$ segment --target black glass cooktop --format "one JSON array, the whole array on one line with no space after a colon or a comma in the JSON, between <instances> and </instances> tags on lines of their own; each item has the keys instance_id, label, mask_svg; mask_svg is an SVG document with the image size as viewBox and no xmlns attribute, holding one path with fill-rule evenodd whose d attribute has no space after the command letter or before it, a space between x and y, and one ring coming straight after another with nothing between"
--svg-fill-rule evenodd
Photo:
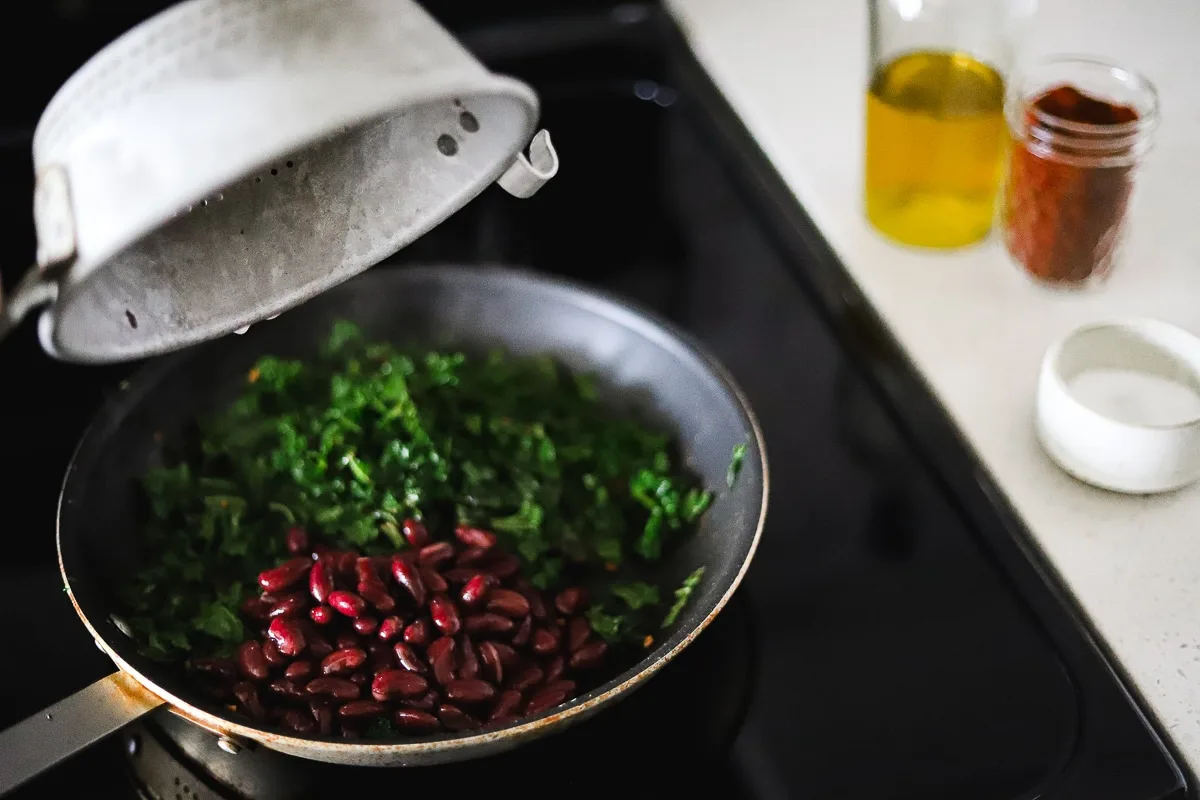
<instances>
[{"instance_id":1,"label":"black glass cooktop","mask_svg":"<svg viewBox=\"0 0 1200 800\"><path fill-rule=\"evenodd\" d=\"M451 767L389 770L320 766L264 751L222 752L211 737L161 712L29 783L17 796L31 798L81 790L104 797L327 797L336 790L492 792L509 786L529 797L938 798L1160 798L1185 796L1183 775L1089 638L1028 555L1021 536L981 491L961 446L929 436L938 415L928 399L910 401L889 381L887 343L841 285L842 277L799 210L788 208L760 157L653 4L593 8L574 17L544 18L540 2L535 13L480 27L456 15L448 20L492 67L526 78L538 89L563 165L559 176L530 201L491 191L382 269L402 269L406 263L509 263L560 274L615 291L664 314L696 334L727 365L754 404L767 438L772 490L768 522L753 566L735 600L697 643L640 691L591 722L511 754ZM0 349L0 418L6 421L5 546L0 575L8 599L0 613L9 645L0 661L0 724L7 724L104 675L110 666L79 625L61 589L52 551L55 496L73 444L103 397L131 368L77 368L48 362L28 324ZM6 231L5 283L9 286L32 253L28 135L39 104L25 97L30 112L12 124L0 151ZM66 49L56 69L66 72L88 52ZM113 17L106 39L134 20ZM75 48L98 47L96 27ZM86 15L90 5L57 4Z\"/></svg>"}]
</instances>

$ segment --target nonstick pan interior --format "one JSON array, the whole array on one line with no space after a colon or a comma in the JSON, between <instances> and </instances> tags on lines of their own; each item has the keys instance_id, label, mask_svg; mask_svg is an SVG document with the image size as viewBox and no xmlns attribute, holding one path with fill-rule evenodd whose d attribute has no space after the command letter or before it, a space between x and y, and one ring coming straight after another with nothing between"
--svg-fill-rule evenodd
<instances>
[{"instance_id":1,"label":"nonstick pan interior","mask_svg":"<svg viewBox=\"0 0 1200 800\"><path fill-rule=\"evenodd\" d=\"M666 655L720 608L749 563L764 519L767 492L763 444L753 416L721 368L688 343L645 315L568 283L502 268L442 266L379 269L365 274L239 337L231 337L158 361L141 371L101 413L85 436L65 480L59 520L60 554L71 592L82 613L116 655L156 685L210 713L248 727L255 727L192 692L177 670L142 658L112 619L114 588L155 553L138 551L138 476L161 462L164 443L176 441L192 418L227 404L238 392L252 363L264 353L298 358L314 354L336 318L353 319L372 338L425 347L454 347L476 352L500 347L518 354L549 353L573 369L595 373L605 399L617 406L632 404L676 435L686 462L717 495L697 534L669 555L656 575L671 584L679 581L697 566L706 565L706 576L671 637L663 640L638 664L590 694L606 692ZM747 444L743 470L733 489L726 488L726 474L734 446Z\"/></svg>"}]
</instances>

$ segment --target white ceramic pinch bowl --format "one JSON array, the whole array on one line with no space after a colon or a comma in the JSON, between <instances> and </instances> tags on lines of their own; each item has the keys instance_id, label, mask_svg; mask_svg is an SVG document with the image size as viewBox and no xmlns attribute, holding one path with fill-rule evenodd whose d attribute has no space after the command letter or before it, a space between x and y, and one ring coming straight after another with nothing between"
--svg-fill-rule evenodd
<instances>
[{"instance_id":1,"label":"white ceramic pinch bowl","mask_svg":"<svg viewBox=\"0 0 1200 800\"><path fill-rule=\"evenodd\" d=\"M1089 325L1075 330L1047 350L1040 371L1036 401L1035 422L1037 438L1049 457L1069 474L1096 487L1127 494L1148 494L1177 490L1200 478L1200 338L1178 327L1153 319L1133 319Z\"/></svg>"}]
</instances>

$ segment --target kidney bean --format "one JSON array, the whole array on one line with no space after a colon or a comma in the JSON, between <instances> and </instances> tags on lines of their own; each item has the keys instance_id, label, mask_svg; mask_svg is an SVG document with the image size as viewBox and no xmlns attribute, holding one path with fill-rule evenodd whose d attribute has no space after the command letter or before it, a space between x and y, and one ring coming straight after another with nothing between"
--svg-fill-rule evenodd
<instances>
[{"instance_id":1,"label":"kidney bean","mask_svg":"<svg viewBox=\"0 0 1200 800\"><path fill-rule=\"evenodd\" d=\"M546 668L546 674L545 681L546 685L552 684L560 679L565 669L565 664L564 660L561 656L557 656L550 661Z\"/></svg>"},{"instance_id":2,"label":"kidney bean","mask_svg":"<svg viewBox=\"0 0 1200 800\"><path fill-rule=\"evenodd\" d=\"M492 699L496 693L495 688L488 682L478 679L459 679L448 682L445 686L446 697L456 702L471 704L480 703Z\"/></svg>"},{"instance_id":3,"label":"kidney bean","mask_svg":"<svg viewBox=\"0 0 1200 800\"><path fill-rule=\"evenodd\" d=\"M435 708L440 698L436 691L430 690L420 697L412 698L406 698L401 701L404 706L420 710L429 711Z\"/></svg>"},{"instance_id":4,"label":"kidney bean","mask_svg":"<svg viewBox=\"0 0 1200 800\"><path fill-rule=\"evenodd\" d=\"M426 526L420 521L409 518L405 518L402 523L401 530L409 546L418 550L426 546L431 541Z\"/></svg>"},{"instance_id":5,"label":"kidney bean","mask_svg":"<svg viewBox=\"0 0 1200 800\"><path fill-rule=\"evenodd\" d=\"M455 640L449 636L445 636L431 644L427 653L434 676L440 685L444 685L455 678Z\"/></svg>"},{"instance_id":6,"label":"kidney bean","mask_svg":"<svg viewBox=\"0 0 1200 800\"><path fill-rule=\"evenodd\" d=\"M306 634L309 644L309 651L314 658L323 658L334 650L333 645L323 635L312 633Z\"/></svg>"},{"instance_id":7,"label":"kidney bean","mask_svg":"<svg viewBox=\"0 0 1200 800\"><path fill-rule=\"evenodd\" d=\"M399 663L404 669L417 673L425 674L428 670L414 649L409 645L401 642L394 645L394 654Z\"/></svg>"},{"instance_id":8,"label":"kidney bean","mask_svg":"<svg viewBox=\"0 0 1200 800\"><path fill-rule=\"evenodd\" d=\"M498 581L488 573L478 573L468 580L461 590L460 598L464 605L471 607L481 604L487 595L491 587Z\"/></svg>"},{"instance_id":9,"label":"kidney bean","mask_svg":"<svg viewBox=\"0 0 1200 800\"><path fill-rule=\"evenodd\" d=\"M586 644L592 633L590 626L586 618L582 617L575 617L570 620L567 627L567 647L569 652L573 653L577 651Z\"/></svg>"},{"instance_id":10,"label":"kidney bean","mask_svg":"<svg viewBox=\"0 0 1200 800\"><path fill-rule=\"evenodd\" d=\"M325 561L318 561L313 564L309 576L309 592L316 602L323 604L327 602L329 596L334 590L334 582L330 567Z\"/></svg>"},{"instance_id":11,"label":"kidney bean","mask_svg":"<svg viewBox=\"0 0 1200 800\"><path fill-rule=\"evenodd\" d=\"M271 682L268 686L268 690L274 694L289 699L305 699L307 696L301 683L287 678L282 678Z\"/></svg>"},{"instance_id":12,"label":"kidney bean","mask_svg":"<svg viewBox=\"0 0 1200 800\"><path fill-rule=\"evenodd\" d=\"M259 642L250 640L239 646L236 655L237 664L241 672L248 680L265 680L269 675L270 668L262 651L262 647Z\"/></svg>"},{"instance_id":13,"label":"kidney bean","mask_svg":"<svg viewBox=\"0 0 1200 800\"><path fill-rule=\"evenodd\" d=\"M257 690L254 685L245 681L234 684L233 693L241 710L257 722L266 719L266 712L259 698Z\"/></svg>"},{"instance_id":14,"label":"kidney bean","mask_svg":"<svg viewBox=\"0 0 1200 800\"><path fill-rule=\"evenodd\" d=\"M504 663L496 648L496 642L486 641L479 645L479 653L488 678L499 686L503 683L504 671Z\"/></svg>"},{"instance_id":15,"label":"kidney bean","mask_svg":"<svg viewBox=\"0 0 1200 800\"><path fill-rule=\"evenodd\" d=\"M314 675L317 669L313 662L306 660L298 660L288 665L284 672L285 678L292 679L305 679Z\"/></svg>"},{"instance_id":16,"label":"kidney bean","mask_svg":"<svg viewBox=\"0 0 1200 800\"><path fill-rule=\"evenodd\" d=\"M597 640L581 647L570 656L569 664L572 669L592 669L600 664L607 650L607 644L601 640Z\"/></svg>"},{"instance_id":17,"label":"kidney bean","mask_svg":"<svg viewBox=\"0 0 1200 800\"><path fill-rule=\"evenodd\" d=\"M334 707L330 700L322 698L318 698L310 701L309 706L310 711L316 723L319 735L327 736L331 734L332 730L334 715Z\"/></svg>"},{"instance_id":18,"label":"kidney bean","mask_svg":"<svg viewBox=\"0 0 1200 800\"><path fill-rule=\"evenodd\" d=\"M285 666L290 660L285 656L274 642L269 639L263 642L262 647L263 655L268 664L274 667L278 667Z\"/></svg>"},{"instance_id":19,"label":"kidney bean","mask_svg":"<svg viewBox=\"0 0 1200 800\"><path fill-rule=\"evenodd\" d=\"M449 590L449 585L443 577L431 567L420 567L420 573L427 592L432 593L445 592Z\"/></svg>"},{"instance_id":20,"label":"kidney bean","mask_svg":"<svg viewBox=\"0 0 1200 800\"><path fill-rule=\"evenodd\" d=\"M382 583L360 582L357 587L359 595L381 612L386 613L392 611L395 607L395 602Z\"/></svg>"},{"instance_id":21,"label":"kidney bean","mask_svg":"<svg viewBox=\"0 0 1200 800\"><path fill-rule=\"evenodd\" d=\"M504 554L491 562L487 567L488 571L502 581L508 580L517 574L522 566L520 560L517 556L510 554Z\"/></svg>"},{"instance_id":22,"label":"kidney bean","mask_svg":"<svg viewBox=\"0 0 1200 800\"><path fill-rule=\"evenodd\" d=\"M418 562L423 566L435 566L445 561L454 557L454 550L452 545L448 542L435 542L419 549Z\"/></svg>"},{"instance_id":23,"label":"kidney bean","mask_svg":"<svg viewBox=\"0 0 1200 800\"><path fill-rule=\"evenodd\" d=\"M489 558L488 550L481 548L472 547L460 552L455 559L455 563L456 567L477 567Z\"/></svg>"},{"instance_id":24,"label":"kidney bean","mask_svg":"<svg viewBox=\"0 0 1200 800\"><path fill-rule=\"evenodd\" d=\"M400 709L393 713L392 720L396 728L403 731L424 732L431 732L439 729L441 724L437 717L423 711L412 709Z\"/></svg>"},{"instance_id":25,"label":"kidney bean","mask_svg":"<svg viewBox=\"0 0 1200 800\"><path fill-rule=\"evenodd\" d=\"M339 590L331 592L328 598L329 605L342 614L354 618L363 614L366 608L366 601L359 595L352 592Z\"/></svg>"},{"instance_id":26,"label":"kidney bean","mask_svg":"<svg viewBox=\"0 0 1200 800\"><path fill-rule=\"evenodd\" d=\"M474 679L478 677L480 670L478 652L468 635L464 634L459 637L458 650L460 656L459 677L465 679Z\"/></svg>"},{"instance_id":27,"label":"kidney bean","mask_svg":"<svg viewBox=\"0 0 1200 800\"><path fill-rule=\"evenodd\" d=\"M532 696L527 705L525 711L526 715L532 716L559 705L565 701L574 687L569 681L558 681L547 686Z\"/></svg>"},{"instance_id":28,"label":"kidney bean","mask_svg":"<svg viewBox=\"0 0 1200 800\"><path fill-rule=\"evenodd\" d=\"M359 583L382 583L379 573L376 570L372 558L368 557L358 557L355 563L355 575Z\"/></svg>"},{"instance_id":29,"label":"kidney bean","mask_svg":"<svg viewBox=\"0 0 1200 800\"><path fill-rule=\"evenodd\" d=\"M515 619L519 619L531 613L530 603L522 594L509 589L499 588L493 590L488 599L487 606L488 610Z\"/></svg>"},{"instance_id":30,"label":"kidney bean","mask_svg":"<svg viewBox=\"0 0 1200 800\"><path fill-rule=\"evenodd\" d=\"M317 724L312 716L294 709L284 711L281 721L285 727L297 733L304 735L313 733L317 729Z\"/></svg>"},{"instance_id":31,"label":"kidney bean","mask_svg":"<svg viewBox=\"0 0 1200 800\"><path fill-rule=\"evenodd\" d=\"M236 680L238 675L238 663L232 659L226 658L196 658L191 665L200 673L228 682ZM249 675L245 677L253 677Z\"/></svg>"},{"instance_id":32,"label":"kidney bean","mask_svg":"<svg viewBox=\"0 0 1200 800\"><path fill-rule=\"evenodd\" d=\"M326 656L322 661L320 667L322 674L328 675L349 673L363 665L367 659L367 653L360 649L356 648L339 649Z\"/></svg>"},{"instance_id":33,"label":"kidney bean","mask_svg":"<svg viewBox=\"0 0 1200 800\"><path fill-rule=\"evenodd\" d=\"M403 559L397 558L392 561L392 574L396 581L408 591L418 606L424 606L426 599L426 590L419 569L412 563Z\"/></svg>"},{"instance_id":34,"label":"kidney bean","mask_svg":"<svg viewBox=\"0 0 1200 800\"><path fill-rule=\"evenodd\" d=\"M519 590L521 594L524 597L529 605L531 615L538 620L544 620L548 618L548 612L544 601L540 594L533 588Z\"/></svg>"},{"instance_id":35,"label":"kidney bean","mask_svg":"<svg viewBox=\"0 0 1200 800\"><path fill-rule=\"evenodd\" d=\"M297 565L308 591L277 579L262 586L263 595L243 604L245 618L266 623L265 637L239 647L238 658L226 662L224 684L219 669L202 660L194 668L205 675L215 696L290 732L360 737L370 716L400 713L397 728L417 732L444 729L459 731L479 728L482 719L463 709L481 710L492 725L510 724L527 714L539 714L573 698L576 686L564 677L564 670L589 670L603 664L609 645L598 639L580 612L588 607L588 592L578 585L546 597L520 574L521 559L500 550L493 533L463 526L474 533L455 534L458 544L431 541L423 524L419 533L405 532L412 548L392 555L362 556L352 551L302 550L311 554L307 574ZM261 677L255 678L242 668L243 652L253 661L256 646ZM234 677L253 690L257 680L261 687L240 699L231 690ZM407 623L397 607L408 608L410 595L418 613ZM296 699L310 697L308 713L296 710ZM302 644L296 649L287 635L296 633ZM264 703L263 689L279 700ZM331 642L331 630L338 630L336 650ZM306 646L305 658L292 660Z\"/></svg>"},{"instance_id":36,"label":"kidney bean","mask_svg":"<svg viewBox=\"0 0 1200 800\"><path fill-rule=\"evenodd\" d=\"M308 555L310 551L309 548L309 539L305 529L298 527L291 527L286 534L285 539L287 550L294 555Z\"/></svg>"},{"instance_id":37,"label":"kidney bean","mask_svg":"<svg viewBox=\"0 0 1200 800\"><path fill-rule=\"evenodd\" d=\"M544 677L544 673L542 669L535 665L527 665L519 672L513 680L510 687L511 689L519 692L523 692L542 682Z\"/></svg>"},{"instance_id":38,"label":"kidney bean","mask_svg":"<svg viewBox=\"0 0 1200 800\"><path fill-rule=\"evenodd\" d=\"M305 691L310 695L327 695L342 700L349 700L358 698L360 694L360 687L348 679L330 676L312 679L305 685Z\"/></svg>"},{"instance_id":39,"label":"kidney bean","mask_svg":"<svg viewBox=\"0 0 1200 800\"><path fill-rule=\"evenodd\" d=\"M472 567L457 567L446 570L443 574L444 578L449 584L456 585L461 585L465 584L481 573L480 569Z\"/></svg>"},{"instance_id":40,"label":"kidney bean","mask_svg":"<svg viewBox=\"0 0 1200 800\"><path fill-rule=\"evenodd\" d=\"M492 647L498 656L501 662L506 669L513 669L520 665L520 657L518 653L512 646L498 641L491 642Z\"/></svg>"},{"instance_id":41,"label":"kidney bean","mask_svg":"<svg viewBox=\"0 0 1200 800\"><path fill-rule=\"evenodd\" d=\"M424 618L419 618L405 628L403 635L404 641L412 645L421 646L427 645L432 638L429 621Z\"/></svg>"},{"instance_id":42,"label":"kidney bean","mask_svg":"<svg viewBox=\"0 0 1200 800\"><path fill-rule=\"evenodd\" d=\"M510 714L496 717L490 717L488 721L489 726L500 727L519 721L520 717L514 714Z\"/></svg>"},{"instance_id":43,"label":"kidney bean","mask_svg":"<svg viewBox=\"0 0 1200 800\"><path fill-rule=\"evenodd\" d=\"M489 612L468 616L465 621L466 630L472 633L484 634L493 633L506 633L516 627L516 623L510 618Z\"/></svg>"},{"instance_id":44,"label":"kidney bean","mask_svg":"<svg viewBox=\"0 0 1200 800\"><path fill-rule=\"evenodd\" d=\"M511 640L514 646L524 646L529 640L532 633L532 617L528 616L523 619Z\"/></svg>"},{"instance_id":45,"label":"kidney bean","mask_svg":"<svg viewBox=\"0 0 1200 800\"><path fill-rule=\"evenodd\" d=\"M393 650L387 643L375 641L370 644L368 649L370 656L370 670L373 675L396 667L396 660Z\"/></svg>"},{"instance_id":46,"label":"kidney bean","mask_svg":"<svg viewBox=\"0 0 1200 800\"><path fill-rule=\"evenodd\" d=\"M429 688L427 680L417 673L402 669L395 669L381 672L376 675L371 684L371 692L373 697L380 702L409 697L415 697L425 694Z\"/></svg>"},{"instance_id":47,"label":"kidney bean","mask_svg":"<svg viewBox=\"0 0 1200 800\"><path fill-rule=\"evenodd\" d=\"M383 703L370 700L356 700L341 705L337 711L339 718L344 720L351 719L356 720L382 716L387 710Z\"/></svg>"},{"instance_id":48,"label":"kidney bean","mask_svg":"<svg viewBox=\"0 0 1200 800\"><path fill-rule=\"evenodd\" d=\"M303 612L307 607L307 595L303 592L296 592L284 596L277 601L270 609L268 613L268 617L273 618L283 616L295 616Z\"/></svg>"},{"instance_id":49,"label":"kidney bean","mask_svg":"<svg viewBox=\"0 0 1200 800\"><path fill-rule=\"evenodd\" d=\"M482 550L487 550L495 546L497 539L496 535L490 532L477 528L461 525L456 528L455 533L456 537L461 543L469 548L476 548Z\"/></svg>"},{"instance_id":50,"label":"kidney bean","mask_svg":"<svg viewBox=\"0 0 1200 800\"><path fill-rule=\"evenodd\" d=\"M213 682L213 676L203 676L197 683L198 690L211 699L218 701L223 705L228 705L232 696L231 691L231 684L224 682Z\"/></svg>"},{"instance_id":51,"label":"kidney bean","mask_svg":"<svg viewBox=\"0 0 1200 800\"><path fill-rule=\"evenodd\" d=\"M298 558L290 560L276 567L261 572L258 577L258 584L267 592L279 592L294 584L304 577L313 563L310 558Z\"/></svg>"},{"instance_id":52,"label":"kidney bean","mask_svg":"<svg viewBox=\"0 0 1200 800\"><path fill-rule=\"evenodd\" d=\"M269 612L274 604L264 600L260 597L254 597L252 596L243 601L240 609L242 614L251 620L260 621L266 621L269 617Z\"/></svg>"},{"instance_id":53,"label":"kidney bean","mask_svg":"<svg viewBox=\"0 0 1200 800\"><path fill-rule=\"evenodd\" d=\"M586 609L588 601L587 591L581 587L572 587L562 591L555 597L555 606L563 615L573 615Z\"/></svg>"},{"instance_id":54,"label":"kidney bean","mask_svg":"<svg viewBox=\"0 0 1200 800\"><path fill-rule=\"evenodd\" d=\"M349 581L355 579L355 568L359 553L352 551L339 551L336 555L333 561L334 573L345 580Z\"/></svg>"},{"instance_id":55,"label":"kidney bean","mask_svg":"<svg viewBox=\"0 0 1200 800\"><path fill-rule=\"evenodd\" d=\"M447 595L443 594L433 595L430 601L430 612L434 625L445 635L451 636L458 633L462 626L461 618L457 609Z\"/></svg>"},{"instance_id":56,"label":"kidney bean","mask_svg":"<svg viewBox=\"0 0 1200 800\"><path fill-rule=\"evenodd\" d=\"M552 629L540 628L533 632L532 639L532 648L534 652L540 655L548 655L557 651L560 645L560 639L558 633Z\"/></svg>"},{"instance_id":57,"label":"kidney bean","mask_svg":"<svg viewBox=\"0 0 1200 800\"><path fill-rule=\"evenodd\" d=\"M499 718L501 718L518 713L523 700L522 692L512 689L501 692L498 696L492 712L489 718L489 722L494 722Z\"/></svg>"},{"instance_id":58,"label":"kidney bean","mask_svg":"<svg viewBox=\"0 0 1200 800\"><path fill-rule=\"evenodd\" d=\"M455 732L476 729L482 726L480 722L453 705L443 704L437 708L437 714L441 723L447 730Z\"/></svg>"},{"instance_id":59,"label":"kidney bean","mask_svg":"<svg viewBox=\"0 0 1200 800\"><path fill-rule=\"evenodd\" d=\"M389 616L382 620L379 626L377 634L378 638L382 641L389 641L401 635L404 629L404 622L400 617L394 616Z\"/></svg>"}]
</instances>

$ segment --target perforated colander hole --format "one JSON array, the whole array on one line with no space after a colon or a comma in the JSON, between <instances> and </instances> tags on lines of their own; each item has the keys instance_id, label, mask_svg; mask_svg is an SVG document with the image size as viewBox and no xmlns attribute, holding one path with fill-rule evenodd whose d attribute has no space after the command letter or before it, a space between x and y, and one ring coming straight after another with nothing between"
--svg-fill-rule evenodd
<instances>
[{"instance_id":1,"label":"perforated colander hole","mask_svg":"<svg viewBox=\"0 0 1200 800\"><path fill-rule=\"evenodd\" d=\"M457 154L458 150L458 142L454 137L448 134L442 134L437 141L437 147L440 153L446 156L453 156Z\"/></svg>"},{"instance_id":2,"label":"perforated colander hole","mask_svg":"<svg viewBox=\"0 0 1200 800\"><path fill-rule=\"evenodd\" d=\"M294 163L291 159L286 162L286 166L289 170L290 169L294 167Z\"/></svg>"},{"instance_id":3,"label":"perforated colander hole","mask_svg":"<svg viewBox=\"0 0 1200 800\"><path fill-rule=\"evenodd\" d=\"M463 111L459 117L460 124L464 131L471 133L478 132L480 126L477 118L470 111Z\"/></svg>"},{"instance_id":4,"label":"perforated colander hole","mask_svg":"<svg viewBox=\"0 0 1200 800\"><path fill-rule=\"evenodd\" d=\"M128 323L131 328L136 330L138 327L138 321L135 315L130 310L126 309L125 311L125 315Z\"/></svg>"},{"instance_id":5,"label":"perforated colander hole","mask_svg":"<svg viewBox=\"0 0 1200 800\"><path fill-rule=\"evenodd\" d=\"M273 176L277 176L278 174L278 169L276 168L272 168L269 173Z\"/></svg>"}]
</instances>

